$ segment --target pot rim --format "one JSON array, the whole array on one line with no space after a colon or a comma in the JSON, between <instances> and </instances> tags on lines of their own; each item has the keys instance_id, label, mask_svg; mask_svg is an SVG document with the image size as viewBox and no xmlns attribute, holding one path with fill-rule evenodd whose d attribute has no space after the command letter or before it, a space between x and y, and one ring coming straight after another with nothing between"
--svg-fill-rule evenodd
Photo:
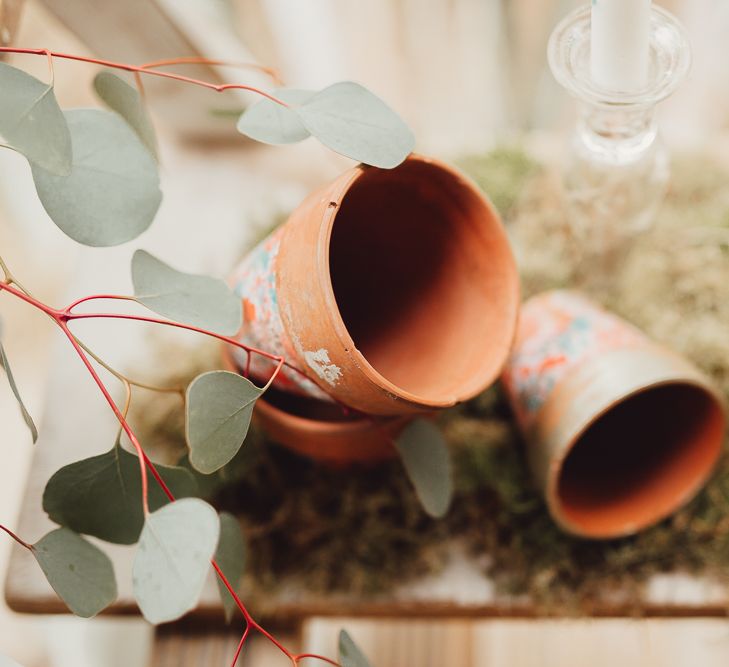
<instances>
[{"instance_id":1,"label":"pot rim","mask_svg":"<svg viewBox=\"0 0 729 667\"><path fill-rule=\"evenodd\" d=\"M336 205L327 207L317 240L316 250L318 257L318 281L324 297L333 329L341 345L352 357L366 379L398 399L422 406L423 411L452 407L477 395L497 379L505 363L516 336L521 287L513 251L499 214L492 203L480 188L468 177L442 161L417 154L412 152L404 161L431 165L447 173L464 187L471 191L483 204L490 216L496 223L490 233L498 234L514 268L515 279L513 283L512 311L506 315L513 321L511 334L504 353L503 363L495 369L483 363L483 368L488 369L479 375L480 381L470 381L468 390L439 400L425 397L397 386L377 370L358 349L345 324L336 301L330 270L330 246L334 223L345 196L357 181L368 171L376 168L362 164L351 169L346 178L340 177L337 188L330 197L330 201Z\"/></svg>"},{"instance_id":2,"label":"pot rim","mask_svg":"<svg viewBox=\"0 0 729 667\"><path fill-rule=\"evenodd\" d=\"M563 528L575 536L591 539L612 539L631 535L668 517L689 501L706 483L714 471L722 450L723 434L717 443L716 452L703 471L681 490L672 504L653 514L649 519L627 524L623 529L606 532L592 531L573 521L563 512L563 504L560 498L559 488L565 461L588 430L603 417L619 405L639 395L662 387L679 386L697 389L711 402L714 409L718 409L722 424L722 432L726 432L728 411L723 397L710 380L688 362L671 351L654 344L650 344L636 348L645 353L657 354L664 359L668 358L686 368L668 374L662 378L656 379L615 394L602 407L576 428L563 445L551 445L558 448L546 463L547 470L535 471L543 486L547 505L555 521ZM537 437L536 447L545 447L545 441ZM570 382L569 376L563 382Z\"/></svg>"}]
</instances>

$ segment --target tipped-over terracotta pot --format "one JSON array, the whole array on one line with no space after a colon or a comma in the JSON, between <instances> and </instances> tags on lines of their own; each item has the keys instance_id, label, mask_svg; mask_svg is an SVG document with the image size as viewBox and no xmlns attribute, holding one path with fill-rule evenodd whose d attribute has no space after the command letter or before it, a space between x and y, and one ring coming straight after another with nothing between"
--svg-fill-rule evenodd
<instances>
[{"instance_id":1,"label":"tipped-over terracotta pot","mask_svg":"<svg viewBox=\"0 0 729 667\"><path fill-rule=\"evenodd\" d=\"M286 369L280 376L279 388L326 400L328 394L361 412L383 415L405 414L447 407L478 394L496 379L507 357L515 330L518 306L518 278L513 256L498 214L476 186L455 170L435 160L412 156L392 171L362 166L350 170L329 185L308 197L276 232L251 252L233 273L232 283L244 302L244 324L239 340L283 355L303 371L308 379ZM266 377L272 369L267 360L255 357L251 371L257 377Z\"/></svg>"},{"instance_id":2,"label":"tipped-over terracotta pot","mask_svg":"<svg viewBox=\"0 0 729 667\"><path fill-rule=\"evenodd\" d=\"M664 518L692 498L707 481L721 451L726 425L723 401L711 381L686 360L651 341L627 322L595 306L577 293L558 291L538 295L523 305L515 346L502 378L525 436L529 461L555 520L568 532L591 538L609 538L631 534Z\"/></svg>"},{"instance_id":3,"label":"tipped-over terracotta pot","mask_svg":"<svg viewBox=\"0 0 729 667\"><path fill-rule=\"evenodd\" d=\"M340 407L334 404L305 396L282 391L271 387L255 404L253 418L271 440L300 454L322 462L337 465L345 465L355 463L374 463L394 457L395 453L392 440L397 437L410 419L406 417L380 418L376 420L359 415L346 415ZM226 368L233 372L240 372L229 347L225 346L223 350L223 361Z\"/></svg>"}]
</instances>

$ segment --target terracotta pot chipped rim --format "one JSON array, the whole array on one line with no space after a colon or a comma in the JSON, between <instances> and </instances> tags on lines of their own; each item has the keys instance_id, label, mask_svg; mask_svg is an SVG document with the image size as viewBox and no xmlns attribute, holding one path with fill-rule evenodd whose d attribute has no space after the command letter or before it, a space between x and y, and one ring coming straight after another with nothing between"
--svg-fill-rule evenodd
<instances>
[{"instance_id":1,"label":"terracotta pot chipped rim","mask_svg":"<svg viewBox=\"0 0 729 667\"><path fill-rule=\"evenodd\" d=\"M245 259L232 278L250 316L240 339L260 347L278 340L280 349L274 351L292 360L309 377L309 383L284 370L280 387L326 399L327 394L363 413L386 415L412 413L447 407L478 394L496 379L506 360L515 332L519 301L519 282L515 261L498 214L478 188L460 173L437 160L413 156L391 171L359 165L305 200L278 231ZM253 373L264 378L270 366L263 365Z\"/></svg>"}]
</instances>

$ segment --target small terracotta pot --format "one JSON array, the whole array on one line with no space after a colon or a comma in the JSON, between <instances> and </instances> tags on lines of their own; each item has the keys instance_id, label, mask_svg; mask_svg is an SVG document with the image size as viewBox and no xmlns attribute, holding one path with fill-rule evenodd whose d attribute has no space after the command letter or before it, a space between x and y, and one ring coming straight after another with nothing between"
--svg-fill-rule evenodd
<instances>
[{"instance_id":1,"label":"small terracotta pot","mask_svg":"<svg viewBox=\"0 0 729 667\"><path fill-rule=\"evenodd\" d=\"M244 259L232 276L233 285L244 301L244 324L239 340L285 356L306 374L307 379L287 369L280 376L279 388L326 400L328 394L359 411L379 415L405 414L447 407L478 394L496 379L507 357L515 330L518 306L518 278L513 255L498 215L476 186L455 170L435 160L412 156L392 171L362 166L350 170L329 185L308 197L283 225ZM265 377L271 372L270 362L255 356L251 370L256 377Z\"/></svg>"},{"instance_id":2,"label":"small terracotta pot","mask_svg":"<svg viewBox=\"0 0 729 667\"><path fill-rule=\"evenodd\" d=\"M359 415L345 415L340 407L328 402L271 388L256 402L253 418L271 440L300 454L322 462L337 465L345 465L355 463L374 463L392 458L396 454L391 441L397 436L411 419L404 417L370 419ZM223 348L223 361L226 368L233 372L240 372L229 347Z\"/></svg>"},{"instance_id":3,"label":"small terracotta pot","mask_svg":"<svg viewBox=\"0 0 729 667\"><path fill-rule=\"evenodd\" d=\"M609 538L631 534L665 517L692 498L706 482L720 454L726 426L723 401L711 381L686 360L649 340L637 329L573 292L557 291L535 296L523 306L514 350L502 377L527 443L528 459L554 518L566 531L590 538Z\"/></svg>"}]
</instances>

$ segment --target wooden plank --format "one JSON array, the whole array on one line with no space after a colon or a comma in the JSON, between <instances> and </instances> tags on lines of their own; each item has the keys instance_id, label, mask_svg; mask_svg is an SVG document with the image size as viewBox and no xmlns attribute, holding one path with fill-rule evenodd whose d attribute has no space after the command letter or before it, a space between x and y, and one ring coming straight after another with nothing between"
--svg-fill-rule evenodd
<instances>
[{"instance_id":1,"label":"wooden plank","mask_svg":"<svg viewBox=\"0 0 729 667\"><path fill-rule=\"evenodd\" d=\"M204 623L184 621L159 627L156 633L151 655L148 663L149 667L206 667L230 664L235 653L242 633L242 628L221 628L221 624L209 625ZM289 664L274 646L264 638L252 634L247 641L238 664L244 664L248 667L272 667ZM277 633L276 637L291 650L298 650L298 637L291 635Z\"/></svg>"},{"instance_id":2,"label":"wooden plank","mask_svg":"<svg viewBox=\"0 0 729 667\"><path fill-rule=\"evenodd\" d=\"M612 667L618 663L622 667L695 667L723 667L729 658L729 635L725 622L717 620L609 620L471 621L457 620L425 621L335 618L331 619L311 619L303 627L303 651L331 656L336 655L338 633L345 627L376 667L401 667L405 665L431 666L484 667L502 666L517 667Z\"/></svg>"}]
</instances>

